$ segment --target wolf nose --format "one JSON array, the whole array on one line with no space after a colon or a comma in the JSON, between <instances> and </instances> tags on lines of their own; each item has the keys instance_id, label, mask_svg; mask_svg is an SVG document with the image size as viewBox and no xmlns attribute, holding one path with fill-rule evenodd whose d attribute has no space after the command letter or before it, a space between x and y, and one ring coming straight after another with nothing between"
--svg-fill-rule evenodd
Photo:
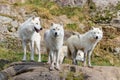
<instances>
[{"instance_id":1,"label":"wolf nose","mask_svg":"<svg viewBox=\"0 0 120 80\"><path fill-rule=\"evenodd\" d=\"M55 32L55 37L57 34L57 32Z\"/></svg>"},{"instance_id":2,"label":"wolf nose","mask_svg":"<svg viewBox=\"0 0 120 80\"><path fill-rule=\"evenodd\" d=\"M39 29L42 30L42 28Z\"/></svg>"},{"instance_id":3,"label":"wolf nose","mask_svg":"<svg viewBox=\"0 0 120 80\"><path fill-rule=\"evenodd\" d=\"M96 36L96 39L98 39L98 36Z\"/></svg>"}]
</instances>

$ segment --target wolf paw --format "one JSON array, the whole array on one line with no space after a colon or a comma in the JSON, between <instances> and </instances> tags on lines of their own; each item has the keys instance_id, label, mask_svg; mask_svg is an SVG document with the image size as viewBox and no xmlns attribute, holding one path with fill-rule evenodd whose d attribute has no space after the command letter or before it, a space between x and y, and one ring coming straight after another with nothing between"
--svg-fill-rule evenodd
<instances>
[{"instance_id":1,"label":"wolf paw","mask_svg":"<svg viewBox=\"0 0 120 80\"><path fill-rule=\"evenodd\" d=\"M55 70L53 69L55 68L51 66L49 69L51 71Z\"/></svg>"},{"instance_id":2,"label":"wolf paw","mask_svg":"<svg viewBox=\"0 0 120 80\"><path fill-rule=\"evenodd\" d=\"M34 60L30 60L30 62L36 62Z\"/></svg>"},{"instance_id":3,"label":"wolf paw","mask_svg":"<svg viewBox=\"0 0 120 80\"><path fill-rule=\"evenodd\" d=\"M87 64L85 63L84 62L83 67L87 67Z\"/></svg>"},{"instance_id":4,"label":"wolf paw","mask_svg":"<svg viewBox=\"0 0 120 80\"><path fill-rule=\"evenodd\" d=\"M93 68L93 66L92 65L88 65L89 68Z\"/></svg>"},{"instance_id":5,"label":"wolf paw","mask_svg":"<svg viewBox=\"0 0 120 80\"><path fill-rule=\"evenodd\" d=\"M60 67L61 66L56 66L55 69L59 71L61 70Z\"/></svg>"},{"instance_id":6,"label":"wolf paw","mask_svg":"<svg viewBox=\"0 0 120 80\"><path fill-rule=\"evenodd\" d=\"M38 62L41 62L41 60L38 60Z\"/></svg>"},{"instance_id":7,"label":"wolf paw","mask_svg":"<svg viewBox=\"0 0 120 80\"><path fill-rule=\"evenodd\" d=\"M22 62L26 62L26 60L22 60Z\"/></svg>"}]
</instances>

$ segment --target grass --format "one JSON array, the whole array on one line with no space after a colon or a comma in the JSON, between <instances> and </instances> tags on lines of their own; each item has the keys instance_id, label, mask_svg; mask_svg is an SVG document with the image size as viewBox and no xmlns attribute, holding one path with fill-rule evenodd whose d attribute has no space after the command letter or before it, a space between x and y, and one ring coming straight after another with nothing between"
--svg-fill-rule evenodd
<instances>
[{"instance_id":1,"label":"grass","mask_svg":"<svg viewBox=\"0 0 120 80\"><path fill-rule=\"evenodd\" d=\"M23 54L23 52L16 52L12 50L8 49L7 49L0 47L0 58L1 56L0 61L0 70L4 69L4 67L10 63L14 62L18 62L22 60ZM42 62L47 62L47 55L46 54L42 54ZM28 51L27 56L27 61L30 61L30 54ZM35 59L36 62L38 60L38 56L36 53L34 57Z\"/></svg>"},{"instance_id":2,"label":"grass","mask_svg":"<svg viewBox=\"0 0 120 80\"><path fill-rule=\"evenodd\" d=\"M68 73L67 74L66 80L84 80L84 76L83 73L79 72L79 73L70 72Z\"/></svg>"}]
</instances>

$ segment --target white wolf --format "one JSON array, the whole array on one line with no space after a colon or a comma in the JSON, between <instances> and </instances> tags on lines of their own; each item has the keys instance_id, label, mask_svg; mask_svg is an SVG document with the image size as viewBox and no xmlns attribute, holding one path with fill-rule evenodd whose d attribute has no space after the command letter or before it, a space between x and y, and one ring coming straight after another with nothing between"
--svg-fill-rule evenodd
<instances>
[{"instance_id":1,"label":"white wolf","mask_svg":"<svg viewBox=\"0 0 120 80\"><path fill-rule=\"evenodd\" d=\"M44 35L44 39L45 41L47 51L49 54L49 55L51 62L50 70L53 70L55 68L58 70L60 70L59 61L59 52L63 45L64 33L63 25L61 24L52 23L51 26L50 30L47 30Z\"/></svg>"},{"instance_id":2,"label":"white wolf","mask_svg":"<svg viewBox=\"0 0 120 80\"><path fill-rule=\"evenodd\" d=\"M59 59L59 63L62 64L65 57L67 57L67 46L62 46L62 48L60 50Z\"/></svg>"},{"instance_id":3,"label":"white wolf","mask_svg":"<svg viewBox=\"0 0 120 80\"><path fill-rule=\"evenodd\" d=\"M102 28L94 28L93 26L93 28L84 34L74 35L72 35L69 39L68 37L67 43L68 49L68 53L70 53L72 57L71 57L73 61L73 64L77 64L77 60L74 58L76 58L76 54L78 50L83 50L84 54L84 66L86 66L86 59L88 55L88 66L91 67L91 55L93 50L98 42L102 39L103 35Z\"/></svg>"},{"instance_id":4,"label":"white wolf","mask_svg":"<svg viewBox=\"0 0 120 80\"><path fill-rule=\"evenodd\" d=\"M59 63L62 64L65 57L67 57L67 46L62 46L62 47L59 51L60 55L59 53ZM48 64L52 63L51 62L51 60L49 56L48 58Z\"/></svg>"},{"instance_id":5,"label":"white wolf","mask_svg":"<svg viewBox=\"0 0 120 80\"><path fill-rule=\"evenodd\" d=\"M84 52L82 50L78 50L76 56L75 60L76 59L78 61L84 61Z\"/></svg>"},{"instance_id":6,"label":"white wolf","mask_svg":"<svg viewBox=\"0 0 120 80\"><path fill-rule=\"evenodd\" d=\"M22 60L25 61L26 61L26 48L27 42L30 42L31 54L31 61L34 61L34 43L36 43L36 45L38 52L39 56L38 61L41 62L40 46L40 43L41 37L39 33L40 30L42 30L41 23L40 25L40 20L39 19L41 18L37 17L32 17L30 18L23 23L21 25L18 30L19 37L22 39L22 43L24 52L24 55Z\"/></svg>"},{"instance_id":7,"label":"white wolf","mask_svg":"<svg viewBox=\"0 0 120 80\"><path fill-rule=\"evenodd\" d=\"M65 57L66 59L66 57L69 58L71 57L68 55L68 47L67 46L63 46L60 50L59 59L60 64L62 64ZM76 56L75 60L76 59L78 61L84 61L84 52L82 50L78 50Z\"/></svg>"}]
</instances>

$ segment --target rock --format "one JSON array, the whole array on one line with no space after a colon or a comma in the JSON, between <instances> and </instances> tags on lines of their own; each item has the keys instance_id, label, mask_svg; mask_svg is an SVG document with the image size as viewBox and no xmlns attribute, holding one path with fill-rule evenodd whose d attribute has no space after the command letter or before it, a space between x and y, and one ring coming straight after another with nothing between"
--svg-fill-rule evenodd
<instances>
[{"instance_id":1,"label":"rock","mask_svg":"<svg viewBox=\"0 0 120 80\"><path fill-rule=\"evenodd\" d=\"M114 47L114 54L120 54L120 47L116 47L115 49Z\"/></svg>"},{"instance_id":2,"label":"rock","mask_svg":"<svg viewBox=\"0 0 120 80\"><path fill-rule=\"evenodd\" d=\"M95 3L96 7L102 10L106 9L106 7L111 7L112 5L112 7L117 5L120 0L53 0L56 2L60 5L63 6L68 6L77 7L75 6L79 7L83 7L86 3L88 1L93 1Z\"/></svg>"},{"instance_id":3,"label":"rock","mask_svg":"<svg viewBox=\"0 0 120 80\"><path fill-rule=\"evenodd\" d=\"M71 7L79 6L83 6L86 2L88 0L55 0L55 3L56 1L59 5L64 6L73 6Z\"/></svg>"},{"instance_id":4,"label":"rock","mask_svg":"<svg viewBox=\"0 0 120 80\"><path fill-rule=\"evenodd\" d=\"M99 0L92 0L95 4L97 8L105 9L107 7L116 6L119 1L120 0L101 0L103 1Z\"/></svg>"},{"instance_id":5,"label":"rock","mask_svg":"<svg viewBox=\"0 0 120 80\"><path fill-rule=\"evenodd\" d=\"M19 24L18 23L16 20L11 22L11 26L15 27L16 28L17 28Z\"/></svg>"},{"instance_id":6,"label":"rock","mask_svg":"<svg viewBox=\"0 0 120 80\"><path fill-rule=\"evenodd\" d=\"M115 27L120 28L120 24L119 26L120 22L120 19L116 18L114 18L112 19L110 24Z\"/></svg>"},{"instance_id":7,"label":"rock","mask_svg":"<svg viewBox=\"0 0 120 80\"><path fill-rule=\"evenodd\" d=\"M120 55L120 36L117 37L113 39L112 38L112 43L115 44L117 45L113 48L113 54L118 55Z\"/></svg>"},{"instance_id":8,"label":"rock","mask_svg":"<svg viewBox=\"0 0 120 80\"><path fill-rule=\"evenodd\" d=\"M0 72L0 80L8 80L8 77L6 73L4 72Z\"/></svg>"},{"instance_id":9,"label":"rock","mask_svg":"<svg viewBox=\"0 0 120 80\"><path fill-rule=\"evenodd\" d=\"M0 23L5 24L12 22L12 19L8 17L2 16L0 16Z\"/></svg>"},{"instance_id":10,"label":"rock","mask_svg":"<svg viewBox=\"0 0 120 80\"><path fill-rule=\"evenodd\" d=\"M10 30L12 32L16 32L16 30L13 26Z\"/></svg>"},{"instance_id":11,"label":"rock","mask_svg":"<svg viewBox=\"0 0 120 80\"><path fill-rule=\"evenodd\" d=\"M61 15L63 16L59 16L55 19L59 20L59 23L61 20L62 23L67 24L73 23L73 21L66 17L68 16L64 15Z\"/></svg>"},{"instance_id":12,"label":"rock","mask_svg":"<svg viewBox=\"0 0 120 80\"><path fill-rule=\"evenodd\" d=\"M69 76L72 79L76 79L78 76L78 74L83 73L79 76L84 78L81 80L119 80L120 78L120 69L119 67L107 66L95 66L92 68L78 66L74 65L64 64L61 65L62 69L59 71L55 70L53 71L49 71L49 66L51 66L45 63L31 62L14 62L16 63L12 63L9 67L5 69L0 72L0 76L3 76L1 77L0 78L8 78L7 77L8 74L10 78L10 79L15 80L64 80L68 79ZM72 70L73 74L71 72ZM4 80L6 79L2 79Z\"/></svg>"}]
</instances>

